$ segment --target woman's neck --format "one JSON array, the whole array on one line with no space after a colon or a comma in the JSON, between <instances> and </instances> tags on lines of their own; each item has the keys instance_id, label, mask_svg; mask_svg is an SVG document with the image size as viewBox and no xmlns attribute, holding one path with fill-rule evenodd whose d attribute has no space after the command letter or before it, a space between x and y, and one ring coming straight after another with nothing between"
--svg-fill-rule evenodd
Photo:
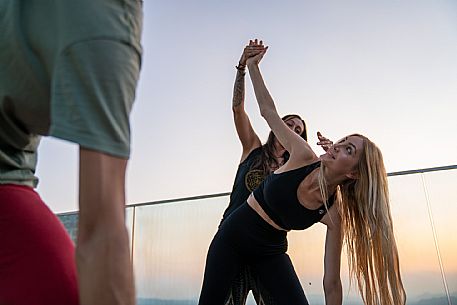
<instances>
[{"instance_id":1,"label":"woman's neck","mask_svg":"<svg viewBox=\"0 0 457 305\"><path fill-rule=\"evenodd\" d=\"M328 194L333 194L336 190L338 185L339 185L343 182L342 180L337 178L330 174L326 168L324 168L322 172L321 170L319 173L320 176L321 172L323 174L325 179L324 179L327 189Z\"/></svg>"},{"instance_id":2,"label":"woman's neck","mask_svg":"<svg viewBox=\"0 0 457 305\"><path fill-rule=\"evenodd\" d=\"M274 171L280 167L284 164L284 158L282 157L274 157L274 159L276 163L277 164L271 164L269 165L271 169L271 171Z\"/></svg>"},{"instance_id":3,"label":"woman's neck","mask_svg":"<svg viewBox=\"0 0 457 305\"><path fill-rule=\"evenodd\" d=\"M272 152L272 156L276 162L278 166L279 167L283 165L284 163L284 156L285 150L283 151L278 151L278 149L274 149Z\"/></svg>"}]
</instances>

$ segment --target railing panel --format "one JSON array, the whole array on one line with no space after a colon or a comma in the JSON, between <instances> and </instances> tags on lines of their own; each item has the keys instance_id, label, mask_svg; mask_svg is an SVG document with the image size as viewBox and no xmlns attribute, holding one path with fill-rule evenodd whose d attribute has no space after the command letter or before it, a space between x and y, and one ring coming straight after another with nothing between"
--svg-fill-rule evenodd
<instances>
[{"instance_id":1,"label":"railing panel","mask_svg":"<svg viewBox=\"0 0 457 305\"><path fill-rule=\"evenodd\" d=\"M227 203L227 197L215 198L147 206L136 207L134 254L133 258L137 285L137 295L141 304L159 304L165 300L181 300L181 304L195 304L198 297L201 286L207 249L210 241L215 233L224 208Z\"/></svg>"},{"instance_id":2,"label":"railing panel","mask_svg":"<svg viewBox=\"0 0 457 305\"><path fill-rule=\"evenodd\" d=\"M450 170L448 171L432 172L423 174L423 179L426 189L430 208L430 212L433 216L433 220L437 245L440 255L437 259L440 259L442 269L450 296L457 296L457 170ZM450 297L449 301L454 305L457 305L457 300Z\"/></svg>"},{"instance_id":3,"label":"railing panel","mask_svg":"<svg viewBox=\"0 0 457 305\"><path fill-rule=\"evenodd\" d=\"M434 238L425 190L422 180L422 173L403 176L389 177L389 184L391 199L391 207L395 228L395 233L397 240L403 279L408 298L408 304L448 304L440 302L446 298L446 292L444 287L435 245Z\"/></svg>"},{"instance_id":4,"label":"railing panel","mask_svg":"<svg viewBox=\"0 0 457 305\"><path fill-rule=\"evenodd\" d=\"M125 221L129 236L130 248L131 254L132 252L132 248L134 241L134 233L133 229L135 214L135 207L127 207L125 213Z\"/></svg>"},{"instance_id":5,"label":"railing panel","mask_svg":"<svg viewBox=\"0 0 457 305\"><path fill-rule=\"evenodd\" d=\"M187 200L168 200L159 204L143 204L126 209L126 223L131 237L131 247L135 273L138 305L192 305L197 303L203 276L206 253L210 242L216 231L223 212L228 203L229 196L212 195L207 197ZM408 297L407 305L457 305L457 169L449 169L441 171L431 171L424 173L413 172L406 175L397 175L389 177L392 214L399 251L403 278ZM324 305L324 298L322 285L325 233L325 225L317 224L308 230L289 233L289 253L309 301L314 305ZM345 305L362 304L354 282L350 290L348 271L345 254L343 252L341 273L343 284ZM73 238L76 236L77 213L59 215ZM248 305L255 304L251 296L248 300Z\"/></svg>"}]
</instances>

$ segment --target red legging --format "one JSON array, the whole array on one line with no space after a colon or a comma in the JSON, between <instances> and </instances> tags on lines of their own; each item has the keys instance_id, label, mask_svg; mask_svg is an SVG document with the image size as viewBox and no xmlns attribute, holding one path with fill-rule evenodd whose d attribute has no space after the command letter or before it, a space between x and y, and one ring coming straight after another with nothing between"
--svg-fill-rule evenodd
<instances>
[{"instance_id":1,"label":"red legging","mask_svg":"<svg viewBox=\"0 0 457 305\"><path fill-rule=\"evenodd\" d=\"M74 258L75 252L74 245L62 224L44 203L36 192L28 186L8 185L0 185L0 305L64 305L75 305L79 304L75 262Z\"/></svg>"}]
</instances>

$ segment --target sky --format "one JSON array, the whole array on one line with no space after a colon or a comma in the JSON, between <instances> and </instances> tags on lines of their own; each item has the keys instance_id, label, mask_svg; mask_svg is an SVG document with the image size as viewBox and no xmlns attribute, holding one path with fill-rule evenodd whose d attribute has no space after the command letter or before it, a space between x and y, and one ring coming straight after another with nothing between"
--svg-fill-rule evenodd
<instances>
[{"instance_id":1,"label":"sky","mask_svg":"<svg viewBox=\"0 0 457 305\"><path fill-rule=\"evenodd\" d=\"M356 131L368 136L382 149L387 172L457 164L457 145L455 133L457 129L457 2L452 0L350 1L261 1L257 0L207 1L145 0L144 4L143 61L136 99L131 115L132 151L127 174L127 204L137 203L230 191L241 153L241 147L233 125L231 102L235 68L244 47L252 37L262 39L269 49L260 65L265 81L281 115L297 112L306 120L310 141L317 154L321 152L315 135L318 130L334 141ZM40 179L38 190L51 209L57 213L77 210L78 147L74 144L47 137L40 146L37 174ZM248 74L246 80L246 108L255 130L262 140L266 140L269 129L260 115Z\"/></svg>"}]
</instances>

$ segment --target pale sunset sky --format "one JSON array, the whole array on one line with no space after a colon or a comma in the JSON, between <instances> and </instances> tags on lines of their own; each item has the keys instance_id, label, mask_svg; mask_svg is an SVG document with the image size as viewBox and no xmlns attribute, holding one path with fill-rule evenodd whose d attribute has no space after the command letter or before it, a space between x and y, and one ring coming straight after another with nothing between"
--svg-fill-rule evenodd
<instances>
[{"instance_id":1,"label":"pale sunset sky","mask_svg":"<svg viewBox=\"0 0 457 305\"><path fill-rule=\"evenodd\" d=\"M136 100L131 116L132 128L132 150L127 179L127 203L134 203L230 191L241 152L241 147L234 129L231 110L231 102L235 68L244 46L251 38L263 39L269 49L261 64L264 78L281 114L298 113L307 121L310 142L318 153L316 130L335 140L355 131L367 135L383 150L387 172L457 164L457 144L455 136L457 129L457 1L449 0L414 0L369 2L360 0L340 1L302 1L294 0L276 1L242 0L232 1L203 1L145 0L144 5L143 62ZM54 212L77 210L77 146L54 139L44 139L40 148L37 174L40 178L39 191ZM248 75L246 81L246 107L256 131L262 139L266 139L269 129L259 113Z\"/></svg>"}]
</instances>

